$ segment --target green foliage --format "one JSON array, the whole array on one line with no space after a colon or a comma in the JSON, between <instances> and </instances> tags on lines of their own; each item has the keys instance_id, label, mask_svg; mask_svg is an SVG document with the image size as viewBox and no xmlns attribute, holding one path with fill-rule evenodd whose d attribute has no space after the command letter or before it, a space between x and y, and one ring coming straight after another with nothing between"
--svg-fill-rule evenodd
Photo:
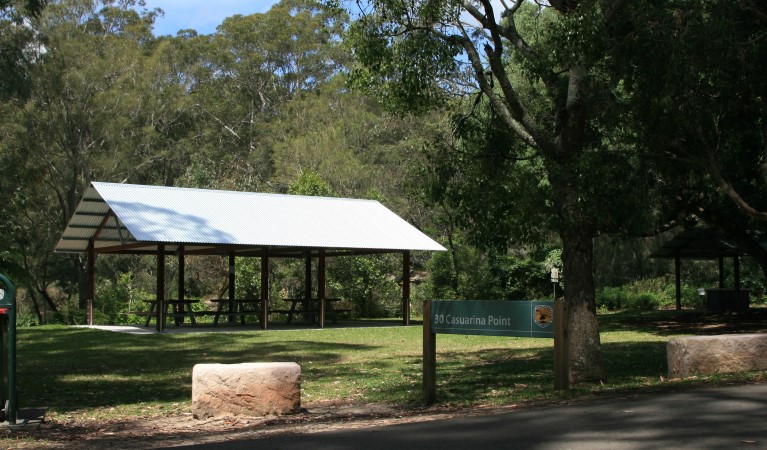
<instances>
[{"instance_id":1,"label":"green foliage","mask_svg":"<svg viewBox=\"0 0 767 450\"><path fill-rule=\"evenodd\" d=\"M516 242L528 244L541 243L547 236L552 224L551 205L547 198L550 192L542 162L530 149L525 147L503 123L500 117L482 103L468 115L457 114L452 118L456 135L432 143L424 149L427 162L423 175L426 181L421 187L425 192L425 199L429 204L442 206L454 215L456 224L465 230L469 242L481 248L503 251Z\"/></svg>"},{"instance_id":2,"label":"green foliage","mask_svg":"<svg viewBox=\"0 0 767 450\"><path fill-rule=\"evenodd\" d=\"M605 288L597 291L597 307L601 310L606 310L611 311L623 309L646 311L655 310L660 306L661 302L657 295L650 292L636 293L619 288Z\"/></svg>"},{"instance_id":3,"label":"green foliage","mask_svg":"<svg viewBox=\"0 0 767 450\"><path fill-rule=\"evenodd\" d=\"M735 236L767 273L767 253L757 244L762 238L752 231L765 229L763 211L767 210L767 191L763 176L763 151L767 137L764 130L765 116L764 99L767 92L764 76L767 47L763 34L766 22L764 5L753 1L737 2L696 0L659 3L650 8L635 2L629 3L607 26L632 36L611 49L610 64L604 72L622 85L626 110L635 120L625 122L634 129L640 154L655 175L658 185L665 193L657 200L657 207L692 223L702 220Z\"/></svg>"},{"instance_id":4,"label":"green foliage","mask_svg":"<svg viewBox=\"0 0 767 450\"><path fill-rule=\"evenodd\" d=\"M659 309L670 309L676 306L676 292L674 280L668 276L657 278L640 280L618 287L603 287L597 291L596 302L597 308L602 311L613 311L625 309L647 311ZM705 299L699 293L694 284L683 283L681 287L682 301L682 307L696 309L705 307Z\"/></svg>"},{"instance_id":5,"label":"green foliage","mask_svg":"<svg viewBox=\"0 0 767 450\"><path fill-rule=\"evenodd\" d=\"M140 10L141 2L67 0L50 4L29 27L11 27L15 18L0 16L0 72L0 193L6 202L0 228L0 263L21 280L28 293L22 300L31 322L45 319L68 323L84 323L78 303L84 268L81 258L50 254L89 180L99 180L378 199L413 223L444 242L451 252L415 258L414 270L431 272L417 295L438 298L472 298L549 296L548 269L563 266L560 254L543 255L519 250L538 245L553 245L551 230L562 224L550 176L563 178L579 193L570 208L590 220L598 232L654 230L689 206L658 199L699 200L730 218L728 200L709 190L711 177L696 150L708 142L722 143L714 153L725 176L759 208L766 204L760 170L764 47L759 4L694 1L647 5L629 2L607 23L602 3L581 3L578 11L565 14L528 2L507 18L540 58L506 45L500 55L503 68L531 122L538 122L539 142L551 141L562 127L569 64L588 63L583 152L561 162L522 139L487 93L505 101L497 67L481 100L458 42L426 31L455 32L447 25L463 18L458 1L377 0L341 42L349 17L340 8L320 9L315 1L283 0L266 13L227 18L212 36L200 36L192 30L156 39L150 32L157 12ZM351 260L340 262L333 283L360 311L388 315L398 310L399 262ZM104 322L127 320L119 310L129 284L138 292L154 292L153 261L136 257L130 264L111 256L99 259L97 313ZM600 285L623 285L669 272L668 263L647 263L645 245L597 239L595 252ZM219 296L227 290L226 263L219 258L187 258L187 296ZM273 263L273 293L302 293L303 265L296 260ZM240 258L237 265L237 297L260 295L260 261ZM710 266L696 264L684 267L685 290L712 285ZM743 287L764 291L764 277L758 266L743 262ZM648 288L662 308L670 303L666 288ZM416 118L391 115L381 107L424 113ZM19 54L43 37L45 53ZM348 78L378 98L348 90ZM19 5L31 2L0 2L4 14ZM654 299L632 300L619 303L653 305ZM481 42L483 34L467 29L473 43ZM408 34L405 21L420 29ZM454 93L469 94L451 103ZM656 156L673 154L672 163ZM171 260L168 285L174 285Z\"/></svg>"},{"instance_id":6,"label":"green foliage","mask_svg":"<svg viewBox=\"0 0 767 450\"><path fill-rule=\"evenodd\" d=\"M236 281L235 288L235 297L241 299L260 298L261 272L260 261L255 258L240 258L235 266L235 277Z\"/></svg>"},{"instance_id":7,"label":"green foliage","mask_svg":"<svg viewBox=\"0 0 767 450\"><path fill-rule=\"evenodd\" d=\"M551 289L550 270L544 263L534 261L530 259L523 259L513 256L495 256L490 258L488 266L488 281L491 287L487 290L491 299L502 299L517 300L543 298L548 297Z\"/></svg>"},{"instance_id":8,"label":"green foliage","mask_svg":"<svg viewBox=\"0 0 767 450\"><path fill-rule=\"evenodd\" d=\"M398 272L397 255L378 255L374 256L336 258L328 266L328 276L331 289L337 297L353 305L354 309L353 316L360 317L394 317L401 316L401 289L393 274Z\"/></svg>"},{"instance_id":9,"label":"green foliage","mask_svg":"<svg viewBox=\"0 0 767 450\"><path fill-rule=\"evenodd\" d=\"M452 252L434 253L427 264L429 275L426 285L431 299L467 298L472 299L511 299L515 300L526 299L549 298L551 294L550 272L552 265L561 266L561 250L552 250L542 258L542 252L518 256L510 254L502 255L492 254L488 256L468 246L456 246L455 256Z\"/></svg>"},{"instance_id":10,"label":"green foliage","mask_svg":"<svg viewBox=\"0 0 767 450\"><path fill-rule=\"evenodd\" d=\"M456 290L457 285L456 272L453 264L451 252L435 252L428 261L427 266L429 273L428 284L429 288L430 298L435 299L447 299L460 298Z\"/></svg>"},{"instance_id":11,"label":"green foliage","mask_svg":"<svg viewBox=\"0 0 767 450\"><path fill-rule=\"evenodd\" d=\"M446 98L442 83L448 83L458 77L458 64L455 57L462 51L457 43L447 42L427 30L432 24L440 22L448 23L461 12L452 2L408 2L400 0L377 0L370 2L376 12L362 16L350 26L344 42L351 47L357 63L351 70L350 77L352 84L374 94L391 109L400 113L413 112L423 113L445 102ZM417 20L424 27L420 29L419 24L412 24L415 29L403 34L401 24L410 20Z\"/></svg>"},{"instance_id":12,"label":"green foliage","mask_svg":"<svg viewBox=\"0 0 767 450\"><path fill-rule=\"evenodd\" d=\"M333 197L335 196L332 190L319 175L311 171L301 171L297 180L289 186L288 191L289 194L299 195L314 196Z\"/></svg>"},{"instance_id":13,"label":"green foliage","mask_svg":"<svg viewBox=\"0 0 767 450\"><path fill-rule=\"evenodd\" d=\"M48 1L44 0L0 0L0 71L3 75L0 79L0 101L15 100L24 100L30 95L31 85L31 80L28 72L39 54L40 37L29 24L34 19L39 16Z\"/></svg>"},{"instance_id":14,"label":"green foliage","mask_svg":"<svg viewBox=\"0 0 767 450\"><path fill-rule=\"evenodd\" d=\"M132 312L148 311L148 304L144 301L154 299L154 295L148 293L137 287L132 273L121 273L116 281L104 280L97 286L96 298L94 300L94 324L118 324L141 323L143 319Z\"/></svg>"}]
</instances>

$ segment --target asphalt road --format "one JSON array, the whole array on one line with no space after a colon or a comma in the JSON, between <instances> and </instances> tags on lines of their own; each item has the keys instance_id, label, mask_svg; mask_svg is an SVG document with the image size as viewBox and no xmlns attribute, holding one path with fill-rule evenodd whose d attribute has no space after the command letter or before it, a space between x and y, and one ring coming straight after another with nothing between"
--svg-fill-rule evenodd
<instances>
[{"instance_id":1,"label":"asphalt road","mask_svg":"<svg viewBox=\"0 0 767 450\"><path fill-rule=\"evenodd\" d=\"M469 417L371 428L344 430L307 434L283 435L243 441L233 441L175 448L202 450L280 449L313 450L379 449L464 450L472 448L503 449L720 449L750 449L767 450L767 384L748 385L697 390L530 409L494 415Z\"/></svg>"}]
</instances>

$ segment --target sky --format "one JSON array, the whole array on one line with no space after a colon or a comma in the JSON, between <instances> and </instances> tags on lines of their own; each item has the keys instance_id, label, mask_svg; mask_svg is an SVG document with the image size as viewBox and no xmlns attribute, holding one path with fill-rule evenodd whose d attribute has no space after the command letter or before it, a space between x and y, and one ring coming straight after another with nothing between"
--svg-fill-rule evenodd
<instances>
[{"instance_id":1,"label":"sky","mask_svg":"<svg viewBox=\"0 0 767 450\"><path fill-rule=\"evenodd\" d=\"M163 35L175 36L180 29L195 29L200 34L210 34L216 31L216 27L222 23L225 18L238 14L245 15L267 12L278 0L146 0L146 9L151 10L157 8L162 9L165 13L164 17L158 19L155 24L154 34L158 36Z\"/></svg>"},{"instance_id":2,"label":"sky","mask_svg":"<svg viewBox=\"0 0 767 450\"><path fill-rule=\"evenodd\" d=\"M280 0L145 0L147 9L161 8L165 13L163 17L158 19L155 24L154 32L156 36L168 35L175 36L178 31L184 29L194 29L200 34L212 34L225 18L238 14L245 15L266 12ZM501 10L500 0L492 0L496 13Z\"/></svg>"}]
</instances>

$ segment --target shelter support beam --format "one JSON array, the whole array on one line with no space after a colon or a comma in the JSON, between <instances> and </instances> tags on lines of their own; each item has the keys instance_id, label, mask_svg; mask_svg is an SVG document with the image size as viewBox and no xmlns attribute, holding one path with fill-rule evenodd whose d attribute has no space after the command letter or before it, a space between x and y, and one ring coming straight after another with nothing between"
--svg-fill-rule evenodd
<instances>
[{"instance_id":1,"label":"shelter support beam","mask_svg":"<svg viewBox=\"0 0 767 450\"><path fill-rule=\"evenodd\" d=\"M740 265L739 256L735 255L737 256L734 256L734 276L735 290L738 291L740 290Z\"/></svg>"},{"instance_id":2,"label":"shelter support beam","mask_svg":"<svg viewBox=\"0 0 767 450\"><path fill-rule=\"evenodd\" d=\"M725 287L725 278L724 263L724 259L721 255L718 259L719 265L719 288L722 289Z\"/></svg>"},{"instance_id":3,"label":"shelter support beam","mask_svg":"<svg viewBox=\"0 0 767 450\"><path fill-rule=\"evenodd\" d=\"M311 253L307 252L305 256L305 269L304 298L308 300L312 298L312 260Z\"/></svg>"},{"instance_id":4,"label":"shelter support beam","mask_svg":"<svg viewBox=\"0 0 767 450\"><path fill-rule=\"evenodd\" d=\"M676 306L676 310L681 310L682 306L681 305L681 270L680 266L681 264L679 255L675 255L675 284Z\"/></svg>"},{"instance_id":5,"label":"shelter support beam","mask_svg":"<svg viewBox=\"0 0 767 450\"><path fill-rule=\"evenodd\" d=\"M405 326L410 325L410 281L411 259L409 250L408 251L403 252L403 271L402 294L402 301L403 323Z\"/></svg>"},{"instance_id":6,"label":"shelter support beam","mask_svg":"<svg viewBox=\"0 0 767 450\"><path fill-rule=\"evenodd\" d=\"M165 246L161 244L157 249L157 273L156 296L156 308L155 312L156 316L156 331L160 332L164 331L165 319L165 312L166 308L165 303Z\"/></svg>"},{"instance_id":7,"label":"shelter support beam","mask_svg":"<svg viewBox=\"0 0 767 450\"><path fill-rule=\"evenodd\" d=\"M318 300L319 308L319 326L324 329L325 317L325 305L326 291L325 287L326 281L326 257L324 249L320 249L318 253Z\"/></svg>"},{"instance_id":8,"label":"shelter support beam","mask_svg":"<svg viewBox=\"0 0 767 450\"><path fill-rule=\"evenodd\" d=\"M88 325L93 325L93 304L95 293L95 246L94 239L90 239L87 250L87 265L86 269L87 275L87 288L88 290L86 302L87 312L87 321Z\"/></svg>"},{"instance_id":9,"label":"shelter support beam","mask_svg":"<svg viewBox=\"0 0 767 450\"><path fill-rule=\"evenodd\" d=\"M235 272L236 267L235 264L235 252L228 252L228 304L229 312L232 313L235 311L235 285L236 281ZM232 325L235 321L235 314L230 314L228 318L228 322Z\"/></svg>"},{"instance_id":10,"label":"shelter support beam","mask_svg":"<svg viewBox=\"0 0 767 450\"><path fill-rule=\"evenodd\" d=\"M95 260L96 256L95 247L95 242L99 237L102 231L111 217L114 215L113 211L110 209L105 215L98 226L92 237L88 240L87 255L87 269L86 267L88 288L86 303L87 313L87 321L88 325L93 325L93 303L95 295Z\"/></svg>"},{"instance_id":11,"label":"shelter support beam","mask_svg":"<svg viewBox=\"0 0 767 450\"><path fill-rule=\"evenodd\" d=\"M269 293L269 256L265 250L261 258L261 305L260 324L261 328L265 330L268 329Z\"/></svg>"},{"instance_id":12,"label":"shelter support beam","mask_svg":"<svg viewBox=\"0 0 767 450\"><path fill-rule=\"evenodd\" d=\"M185 300L185 247L182 245L178 247L178 296L177 298L181 301Z\"/></svg>"}]
</instances>

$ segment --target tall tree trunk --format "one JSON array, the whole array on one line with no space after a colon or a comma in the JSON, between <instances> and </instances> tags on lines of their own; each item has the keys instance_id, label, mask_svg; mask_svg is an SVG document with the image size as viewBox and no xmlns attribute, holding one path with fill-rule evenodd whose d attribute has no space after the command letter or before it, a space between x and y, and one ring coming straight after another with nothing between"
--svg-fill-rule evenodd
<instances>
[{"instance_id":1,"label":"tall tree trunk","mask_svg":"<svg viewBox=\"0 0 767 450\"><path fill-rule=\"evenodd\" d=\"M554 205L558 218L559 235L563 245L562 259L563 263L564 296L568 306L569 364L571 382L597 381L607 379L601 353L601 345L598 324L596 318L596 305L595 298L596 282L594 258L594 226L586 215L578 209L578 189L569 178L562 175L555 163L549 177L554 197Z\"/></svg>"},{"instance_id":2,"label":"tall tree trunk","mask_svg":"<svg viewBox=\"0 0 767 450\"><path fill-rule=\"evenodd\" d=\"M568 351L569 357L570 379L574 382L605 380L605 370L602 358L599 330L596 318L595 297L595 278L592 234L586 225L561 231L560 236L563 243L564 293L568 308L569 347Z\"/></svg>"},{"instance_id":3,"label":"tall tree trunk","mask_svg":"<svg viewBox=\"0 0 767 450\"><path fill-rule=\"evenodd\" d=\"M579 203L581 195L577 179L584 175L577 169L579 156L583 153L586 118L585 100L588 87L588 73L584 66L576 65L570 69L566 99L560 111L555 149L549 165L549 179L554 197L553 202L557 217L559 233L563 246L564 293L568 308L569 356L570 380L575 382L604 380L606 376L601 354L601 346L598 324L596 319L595 292L596 288L593 243L595 232L594 220L583 211Z\"/></svg>"}]
</instances>

